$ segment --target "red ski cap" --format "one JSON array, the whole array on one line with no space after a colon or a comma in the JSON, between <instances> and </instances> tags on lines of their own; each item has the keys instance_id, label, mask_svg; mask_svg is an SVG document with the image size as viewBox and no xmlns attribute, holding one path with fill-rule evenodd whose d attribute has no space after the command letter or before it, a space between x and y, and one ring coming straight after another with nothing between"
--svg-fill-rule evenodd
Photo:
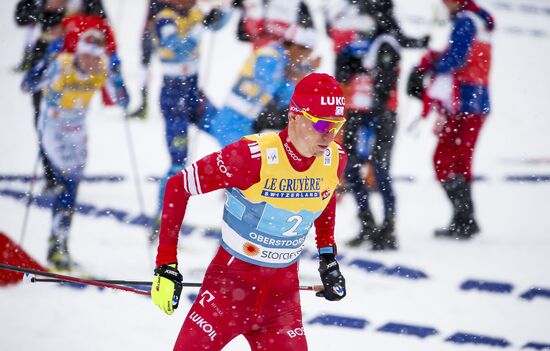
<instances>
[{"instance_id":1,"label":"red ski cap","mask_svg":"<svg viewBox=\"0 0 550 351\"><path fill-rule=\"evenodd\" d=\"M345 117L345 98L341 87L337 81L330 75L322 73L311 73L298 82L291 99L290 108L291 112L299 113L303 110L316 117Z\"/></svg>"},{"instance_id":2,"label":"red ski cap","mask_svg":"<svg viewBox=\"0 0 550 351\"><path fill-rule=\"evenodd\" d=\"M65 33L64 36L63 51L66 52L73 53L77 51L77 46L81 37L81 35L89 30L98 31L105 35L106 45L105 52L109 55L116 51L116 45L114 35L107 21L101 17L88 15L78 15L65 18L63 21L63 25Z\"/></svg>"}]
</instances>

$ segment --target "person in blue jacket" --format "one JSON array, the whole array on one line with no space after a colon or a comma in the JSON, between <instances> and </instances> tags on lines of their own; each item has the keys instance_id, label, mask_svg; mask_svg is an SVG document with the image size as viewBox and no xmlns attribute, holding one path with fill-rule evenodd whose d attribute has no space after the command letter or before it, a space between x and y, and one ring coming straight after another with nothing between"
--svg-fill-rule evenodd
<instances>
[{"instance_id":1,"label":"person in blue jacket","mask_svg":"<svg viewBox=\"0 0 550 351\"><path fill-rule=\"evenodd\" d=\"M264 109L271 103L278 107L289 104L296 82L309 73L318 65L318 60L309 60L315 41L315 29L294 25L288 29L283 40L279 41L273 41L256 49L243 67L237 80L225 101L224 105L205 126L221 145L225 146L239 139L243 136L253 133L259 128L255 122Z\"/></svg>"},{"instance_id":2,"label":"person in blue jacket","mask_svg":"<svg viewBox=\"0 0 550 351\"><path fill-rule=\"evenodd\" d=\"M202 103L203 99L198 86L199 56L199 49L201 38L205 28L215 30L221 29L229 17L229 13L216 8L206 11L198 5L195 0L163 0L164 7L155 17L156 51L160 59L163 78L160 97L160 107L165 120L165 137L170 157L170 165L167 173L160 185L158 207L152 223L151 241L157 238L163 196L166 180L180 171L185 167L188 151L188 126L190 122L197 120L197 116L203 112Z\"/></svg>"}]
</instances>

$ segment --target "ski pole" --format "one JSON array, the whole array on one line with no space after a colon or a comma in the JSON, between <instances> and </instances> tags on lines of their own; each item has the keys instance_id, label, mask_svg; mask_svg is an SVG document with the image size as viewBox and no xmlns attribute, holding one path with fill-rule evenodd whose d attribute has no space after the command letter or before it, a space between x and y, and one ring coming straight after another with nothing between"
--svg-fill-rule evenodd
<instances>
[{"instance_id":1,"label":"ski pole","mask_svg":"<svg viewBox=\"0 0 550 351\"><path fill-rule=\"evenodd\" d=\"M86 279L62 275L54 273L41 271L20 267L2 264L0 264L0 269L3 269L32 274L51 278L52 279L38 278L35 277L31 278L31 282L53 282L60 283L65 281L105 287L109 288L125 290L145 295L149 295L149 292L124 286L125 285L141 285L148 286L152 285L152 281L139 281L117 280L100 280ZM323 285L301 285L298 289L305 291L314 291L316 292L324 290ZM188 287L199 287L203 284L194 282L184 282L181 286Z\"/></svg>"},{"instance_id":2,"label":"ski pole","mask_svg":"<svg viewBox=\"0 0 550 351\"><path fill-rule=\"evenodd\" d=\"M27 201L26 201L24 214L19 243L19 245L23 245L23 241L24 241L29 217L30 207L33 200L34 187L36 182L37 177L38 167L41 157L40 152L38 152L34 163L32 175L31 176L29 188L27 196Z\"/></svg>"},{"instance_id":3,"label":"ski pole","mask_svg":"<svg viewBox=\"0 0 550 351\"><path fill-rule=\"evenodd\" d=\"M123 285L132 286L132 285L139 286L151 286L153 282L149 281L139 281L117 280L110 280L94 279L90 281L107 284ZM61 283L64 281L62 279L52 278L40 278L32 277L31 280L32 283L45 282ZM183 282L182 285L184 287L200 287L202 283L194 282Z\"/></svg>"},{"instance_id":4,"label":"ski pole","mask_svg":"<svg viewBox=\"0 0 550 351\"><path fill-rule=\"evenodd\" d=\"M63 281L78 283L121 290L149 296L151 292L120 285L97 282L97 281L69 276L48 272L31 269L3 264L0 264L0 269L2 269L19 272L31 274L53 278Z\"/></svg>"},{"instance_id":5,"label":"ski pole","mask_svg":"<svg viewBox=\"0 0 550 351\"><path fill-rule=\"evenodd\" d=\"M142 189L141 186L141 180L139 174L132 136L129 121L128 113L125 109L123 117L124 130L130 159L137 196L138 203L139 207L140 215L145 216L145 208ZM147 250L149 257L149 261L152 262L153 258L150 250ZM150 240L147 240L148 244L151 244ZM149 233L147 233L147 237L149 237Z\"/></svg>"},{"instance_id":6,"label":"ski pole","mask_svg":"<svg viewBox=\"0 0 550 351\"><path fill-rule=\"evenodd\" d=\"M111 284L124 285L132 286L133 285L137 286L141 285L146 286L151 286L153 282L149 281L139 281L117 280L92 280L95 282ZM31 283L46 282L60 283L65 282L61 279L49 278L40 278L32 277L31 279ZM316 292L321 291L324 289L322 285L315 285L307 286L303 285L298 288L304 291L314 291ZM202 283L192 282L183 282L181 286L188 287L201 287Z\"/></svg>"},{"instance_id":7,"label":"ski pole","mask_svg":"<svg viewBox=\"0 0 550 351\"><path fill-rule=\"evenodd\" d=\"M130 129L128 118L128 114L125 110L123 118L124 120L124 127L127 144L134 180L134 183L136 190L138 201L139 209L142 215L145 213L145 209L142 190L141 187L140 180L134 148L134 146Z\"/></svg>"},{"instance_id":8,"label":"ski pole","mask_svg":"<svg viewBox=\"0 0 550 351\"><path fill-rule=\"evenodd\" d=\"M421 116L417 116L408 126L407 125L406 132L410 133L414 133L417 129L417 127L422 120L425 119Z\"/></svg>"}]
</instances>

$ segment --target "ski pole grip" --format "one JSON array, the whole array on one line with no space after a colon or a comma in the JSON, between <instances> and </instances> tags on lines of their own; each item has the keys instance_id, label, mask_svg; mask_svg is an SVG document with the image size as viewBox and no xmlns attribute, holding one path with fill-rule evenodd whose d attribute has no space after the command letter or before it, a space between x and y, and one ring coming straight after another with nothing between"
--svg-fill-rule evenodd
<instances>
[{"instance_id":1,"label":"ski pole grip","mask_svg":"<svg viewBox=\"0 0 550 351\"><path fill-rule=\"evenodd\" d=\"M300 290L307 291L312 291L317 292L324 291L324 286L322 285L309 285L305 286L303 285L299 287Z\"/></svg>"},{"instance_id":2,"label":"ski pole grip","mask_svg":"<svg viewBox=\"0 0 550 351\"><path fill-rule=\"evenodd\" d=\"M313 291L317 292L324 291L324 286L322 285L313 285Z\"/></svg>"}]
</instances>

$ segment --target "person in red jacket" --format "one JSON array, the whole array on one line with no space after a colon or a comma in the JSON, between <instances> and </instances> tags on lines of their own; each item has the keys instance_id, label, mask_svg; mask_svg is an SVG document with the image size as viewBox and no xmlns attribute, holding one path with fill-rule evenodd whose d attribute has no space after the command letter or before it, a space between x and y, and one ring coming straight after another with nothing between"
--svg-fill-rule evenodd
<instances>
[{"instance_id":1,"label":"person in red jacket","mask_svg":"<svg viewBox=\"0 0 550 351\"><path fill-rule=\"evenodd\" d=\"M458 239L469 239L480 231L474 213L474 205L472 195L472 164L474 151L480 131L490 111L489 81L492 56L491 36L495 25L493 17L485 10L477 6L474 0L443 0L451 16L452 26L448 47L442 52L430 52L424 56L419 65L413 72L409 84L412 94L422 99L424 103L423 117L427 115L431 109L437 109L439 114L435 130L438 137L438 142L433 158L435 173L453 207L453 217L448 227L435 230L435 237ZM432 80L427 88L423 89L423 76L429 76ZM415 84L421 91L414 92Z\"/></svg>"},{"instance_id":2,"label":"person in red jacket","mask_svg":"<svg viewBox=\"0 0 550 351\"><path fill-rule=\"evenodd\" d=\"M332 301L339 300L346 296L345 280L336 261L336 248L334 233L336 200L333 194L346 165L347 155L341 146L333 141L345 121L345 101L341 88L334 78L325 74L312 73L301 80L294 90L288 115L289 126L281 132L247 136L201 159L169 179L165 191L155 272L151 293L153 301L161 310L170 315L178 305L182 276L178 271L177 246L179 233L189 197L224 188L227 196L223 216L221 245L206 272L198 297L188 313L175 344L175 350L220 350L236 336L244 335L253 350L301 351L308 350L303 328L299 293L298 262L309 229L314 225L320 262L319 270L324 289L318 295Z\"/></svg>"}]
</instances>

